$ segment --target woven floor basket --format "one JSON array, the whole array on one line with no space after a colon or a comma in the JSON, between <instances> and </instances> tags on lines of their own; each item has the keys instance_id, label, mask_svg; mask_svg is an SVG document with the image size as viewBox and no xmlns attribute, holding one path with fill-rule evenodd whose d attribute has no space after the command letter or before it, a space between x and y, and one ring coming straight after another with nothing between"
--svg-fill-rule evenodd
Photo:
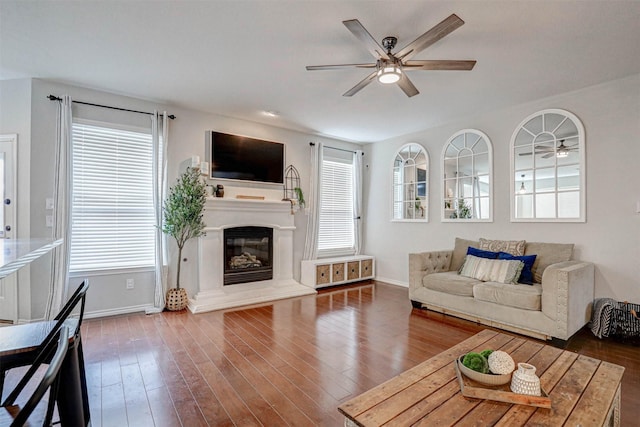
<instances>
[{"instance_id":1,"label":"woven floor basket","mask_svg":"<svg viewBox=\"0 0 640 427\"><path fill-rule=\"evenodd\" d=\"M166 299L166 308L171 311L177 311L182 310L186 308L188 304L188 299L186 290L184 288L174 289L176 288L167 290Z\"/></svg>"}]
</instances>

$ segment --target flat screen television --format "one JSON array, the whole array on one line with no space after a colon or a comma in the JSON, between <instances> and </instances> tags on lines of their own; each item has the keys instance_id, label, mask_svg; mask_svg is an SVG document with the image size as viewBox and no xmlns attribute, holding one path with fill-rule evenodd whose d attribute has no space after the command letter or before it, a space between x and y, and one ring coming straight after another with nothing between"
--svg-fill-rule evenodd
<instances>
[{"instance_id":1,"label":"flat screen television","mask_svg":"<svg viewBox=\"0 0 640 427\"><path fill-rule=\"evenodd\" d=\"M210 178L247 181L276 184L284 184L285 152L285 144L213 131L207 131L205 152L206 158L210 165Z\"/></svg>"}]
</instances>

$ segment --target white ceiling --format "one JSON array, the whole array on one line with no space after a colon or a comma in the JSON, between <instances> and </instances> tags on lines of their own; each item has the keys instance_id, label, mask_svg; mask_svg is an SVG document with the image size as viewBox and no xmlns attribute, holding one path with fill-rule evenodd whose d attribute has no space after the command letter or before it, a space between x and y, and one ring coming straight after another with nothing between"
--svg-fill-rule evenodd
<instances>
[{"instance_id":1,"label":"white ceiling","mask_svg":"<svg viewBox=\"0 0 640 427\"><path fill-rule=\"evenodd\" d=\"M513 105L640 73L640 1L302 1L93 1L89 2L0 0L0 79L33 77L49 79L227 116L358 142L373 142L425 129L454 119ZM453 12L467 23L412 59L475 59L478 63L473 71L412 71L410 77L421 94L409 99L396 85L385 86L374 82L350 99L341 95L367 75L368 70L305 71L306 65L372 62L367 49L342 25L343 20L357 18L378 41L389 34L397 37L400 49ZM278 111L280 117L270 118L263 114L265 110Z\"/></svg>"}]
</instances>

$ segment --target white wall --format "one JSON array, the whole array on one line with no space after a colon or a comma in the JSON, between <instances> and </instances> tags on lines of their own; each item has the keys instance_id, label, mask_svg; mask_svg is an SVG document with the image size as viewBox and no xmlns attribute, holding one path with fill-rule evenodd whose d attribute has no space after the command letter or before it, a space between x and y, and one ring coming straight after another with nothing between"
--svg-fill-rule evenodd
<instances>
[{"instance_id":1,"label":"white wall","mask_svg":"<svg viewBox=\"0 0 640 427\"><path fill-rule=\"evenodd\" d=\"M452 248L455 236L471 239L486 238L575 243L574 258L594 262L596 267L596 296L608 296L621 300L640 301L640 214L636 213L636 204L640 199L640 142L640 74L627 78L495 112L482 113L446 125L371 145L366 148L368 168L365 173L369 189L366 195L366 253L376 257L376 271L378 279L406 285L408 281L408 253ZM512 132L525 117L537 111L548 108L561 108L576 114L584 124L586 132L586 158L587 204L586 223L510 223L510 178L509 145ZM448 138L455 132L465 128L475 128L487 134L494 145L494 223L444 223L440 222L441 176L441 150ZM429 224L391 222L391 166L396 150L407 142L418 142L426 148L431 158L429 209Z\"/></svg>"},{"instance_id":2,"label":"white wall","mask_svg":"<svg viewBox=\"0 0 640 427\"><path fill-rule=\"evenodd\" d=\"M301 186L306 195L309 190L309 141L321 141L333 146L353 149L360 148L352 144L264 125L146 101L99 91L34 79L32 83L31 114L31 158L30 171L32 184L31 191L31 237L41 237L50 236L50 229L45 226L45 198L51 196L54 172L52 164L56 114L56 103L45 98L50 94L60 96L68 94L75 100L143 111L164 110L178 117L170 122L168 163L169 184L173 185L185 161L198 154L204 160L205 140L205 130L216 130L286 143L287 164L294 164L301 174ZM88 315L112 314L134 310L140 310L153 303L153 277L150 271L132 271L124 273L89 277L91 285L87 301ZM149 116L74 104L74 117L100 121L149 127ZM42 315L47 295L46 287L49 275L48 257L44 257L44 261L31 269L34 292L32 306L34 319ZM182 265L181 282L191 296L196 292L196 241L187 242L183 255L188 261ZM294 234L294 277L299 278L299 267L304 245L307 218L304 212L297 212L295 219L296 230ZM173 247L169 276L169 284L175 283L175 250ZM125 290L125 278L135 278L135 290ZM75 287L82 277L72 278L71 284ZM224 182L225 187L233 186L228 182Z\"/></svg>"}]
</instances>

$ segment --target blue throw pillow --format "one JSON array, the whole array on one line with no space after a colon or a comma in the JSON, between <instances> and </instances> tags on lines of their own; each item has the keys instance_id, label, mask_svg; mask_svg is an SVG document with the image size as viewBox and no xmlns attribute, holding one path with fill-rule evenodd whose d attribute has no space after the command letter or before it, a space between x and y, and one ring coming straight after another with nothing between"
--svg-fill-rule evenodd
<instances>
[{"instance_id":1,"label":"blue throw pillow","mask_svg":"<svg viewBox=\"0 0 640 427\"><path fill-rule=\"evenodd\" d=\"M470 255L475 256L481 258L494 259L498 259L500 252L494 252L480 249L469 246L467 251L467 255Z\"/></svg>"},{"instance_id":2,"label":"blue throw pillow","mask_svg":"<svg viewBox=\"0 0 640 427\"><path fill-rule=\"evenodd\" d=\"M536 259L537 255L532 255L516 256L509 254L505 252L500 252L497 259L512 260L518 260L523 262L524 266L521 272L520 278L518 280L519 283L530 285L534 284L533 280L532 267Z\"/></svg>"}]
</instances>

